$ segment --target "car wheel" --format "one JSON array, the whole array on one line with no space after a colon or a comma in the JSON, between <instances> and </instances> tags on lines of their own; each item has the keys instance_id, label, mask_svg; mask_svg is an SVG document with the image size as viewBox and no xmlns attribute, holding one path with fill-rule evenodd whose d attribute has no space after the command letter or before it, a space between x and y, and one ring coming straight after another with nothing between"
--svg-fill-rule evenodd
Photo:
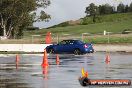
<instances>
[{"instance_id":1,"label":"car wheel","mask_svg":"<svg viewBox=\"0 0 132 88\"><path fill-rule=\"evenodd\" d=\"M93 50L89 53L94 53L94 50Z\"/></svg>"},{"instance_id":2,"label":"car wheel","mask_svg":"<svg viewBox=\"0 0 132 88\"><path fill-rule=\"evenodd\" d=\"M74 52L75 55L80 55L81 53L82 52L78 49L75 49Z\"/></svg>"},{"instance_id":3,"label":"car wheel","mask_svg":"<svg viewBox=\"0 0 132 88\"><path fill-rule=\"evenodd\" d=\"M47 51L51 54L55 53L54 49L52 48Z\"/></svg>"}]
</instances>

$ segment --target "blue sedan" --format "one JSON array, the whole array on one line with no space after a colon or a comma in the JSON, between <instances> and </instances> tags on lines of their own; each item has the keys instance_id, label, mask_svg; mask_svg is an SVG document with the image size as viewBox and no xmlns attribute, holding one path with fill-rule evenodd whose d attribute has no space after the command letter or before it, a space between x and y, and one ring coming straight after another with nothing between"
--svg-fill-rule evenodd
<instances>
[{"instance_id":1,"label":"blue sedan","mask_svg":"<svg viewBox=\"0 0 132 88\"><path fill-rule=\"evenodd\" d=\"M46 51L49 53L68 53L77 55L89 53L93 53L94 51L93 47L91 43L87 44L82 42L83 41L77 40L64 40L62 41L58 44L54 44L46 47Z\"/></svg>"}]
</instances>

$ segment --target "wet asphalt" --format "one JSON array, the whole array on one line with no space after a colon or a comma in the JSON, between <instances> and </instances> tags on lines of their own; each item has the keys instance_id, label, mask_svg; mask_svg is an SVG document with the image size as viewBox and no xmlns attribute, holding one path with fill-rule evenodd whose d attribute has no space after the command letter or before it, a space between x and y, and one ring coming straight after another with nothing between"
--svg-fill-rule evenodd
<instances>
[{"instance_id":1,"label":"wet asphalt","mask_svg":"<svg viewBox=\"0 0 132 88\"><path fill-rule=\"evenodd\" d=\"M84 88L79 84L78 79L80 75L81 77L81 69L83 66L85 70L88 71L89 77L91 79L128 79L132 80L132 55L131 53L115 52L110 53L110 63L105 63L106 53L104 52L96 52L92 54L90 54L77 56L69 54L63 54L59 55L60 60L60 64L58 65L56 65L56 55L48 55L48 61L49 65L48 68L42 68L41 66L43 59L43 54L21 54L19 55L20 57L19 61L16 63L16 55L14 54L1 54L0 57L0 88ZM124 87L125 86L121 87L111 87L114 88L132 88L132 86L128 86ZM86 87L89 88L103 88L101 87L95 86L97 87L92 86L90 87ZM111 88L109 87L102 87L105 88Z\"/></svg>"}]
</instances>

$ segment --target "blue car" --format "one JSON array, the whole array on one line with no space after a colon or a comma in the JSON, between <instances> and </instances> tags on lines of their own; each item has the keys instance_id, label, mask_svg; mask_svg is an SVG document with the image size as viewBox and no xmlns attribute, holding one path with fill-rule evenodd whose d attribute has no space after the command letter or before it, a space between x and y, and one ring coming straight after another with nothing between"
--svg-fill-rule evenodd
<instances>
[{"instance_id":1,"label":"blue car","mask_svg":"<svg viewBox=\"0 0 132 88\"><path fill-rule=\"evenodd\" d=\"M94 51L93 47L91 43L87 44L82 42L83 41L77 40L64 40L62 41L58 44L54 44L46 47L47 54L48 53L68 53L77 55L89 53L93 53Z\"/></svg>"}]
</instances>

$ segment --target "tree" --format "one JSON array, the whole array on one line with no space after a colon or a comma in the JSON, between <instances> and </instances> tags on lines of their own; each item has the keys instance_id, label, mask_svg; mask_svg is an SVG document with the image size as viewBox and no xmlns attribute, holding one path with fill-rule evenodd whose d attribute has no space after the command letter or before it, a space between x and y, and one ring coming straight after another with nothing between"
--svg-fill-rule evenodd
<instances>
[{"instance_id":1,"label":"tree","mask_svg":"<svg viewBox=\"0 0 132 88\"><path fill-rule=\"evenodd\" d=\"M98 15L98 10L97 5L96 7L94 3L92 3L87 7L86 8L85 12L87 16L93 16L93 22L96 22L95 18L96 18L97 13Z\"/></svg>"},{"instance_id":2,"label":"tree","mask_svg":"<svg viewBox=\"0 0 132 88\"><path fill-rule=\"evenodd\" d=\"M125 5L122 3L120 3L117 7L117 12L120 13L124 13L125 11Z\"/></svg>"},{"instance_id":3,"label":"tree","mask_svg":"<svg viewBox=\"0 0 132 88\"><path fill-rule=\"evenodd\" d=\"M114 13L114 7L110 6L112 5L106 4L105 5L105 14L110 14Z\"/></svg>"},{"instance_id":4,"label":"tree","mask_svg":"<svg viewBox=\"0 0 132 88\"><path fill-rule=\"evenodd\" d=\"M132 2L129 7L129 11L132 12Z\"/></svg>"},{"instance_id":5,"label":"tree","mask_svg":"<svg viewBox=\"0 0 132 88\"><path fill-rule=\"evenodd\" d=\"M99 5L98 10L99 8L99 14L101 15L105 14L105 9L104 5Z\"/></svg>"},{"instance_id":6,"label":"tree","mask_svg":"<svg viewBox=\"0 0 132 88\"><path fill-rule=\"evenodd\" d=\"M16 38L18 36L22 35L22 31L28 26L33 24L33 22L40 21L45 21L43 20L48 21L46 20L50 18L49 14L48 16L44 11L44 7L45 9L50 3L50 1L48 0L1 0L0 3L0 27L1 33L3 30L3 35L7 37L8 38ZM38 15L37 16L36 11L39 8L43 8L40 13L40 15Z\"/></svg>"},{"instance_id":7,"label":"tree","mask_svg":"<svg viewBox=\"0 0 132 88\"><path fill-rule=\"evenodd\" d=\"M99 5L98 9L99 7L99 11L100 15L106 14L110 14L114 13L114 7L108 4L104 4L106 5L101 5L103 6Z\"/></svg>"},{"instance_id":8,"label":"tree","mask_svg":"<svg viewBox=\"0 0 132 88\"><path fill-rule=\"evenodd\" d=\"M125 7L125 13L129 12L129 6L127 4Z\"/></svg>"}]
</instances>

